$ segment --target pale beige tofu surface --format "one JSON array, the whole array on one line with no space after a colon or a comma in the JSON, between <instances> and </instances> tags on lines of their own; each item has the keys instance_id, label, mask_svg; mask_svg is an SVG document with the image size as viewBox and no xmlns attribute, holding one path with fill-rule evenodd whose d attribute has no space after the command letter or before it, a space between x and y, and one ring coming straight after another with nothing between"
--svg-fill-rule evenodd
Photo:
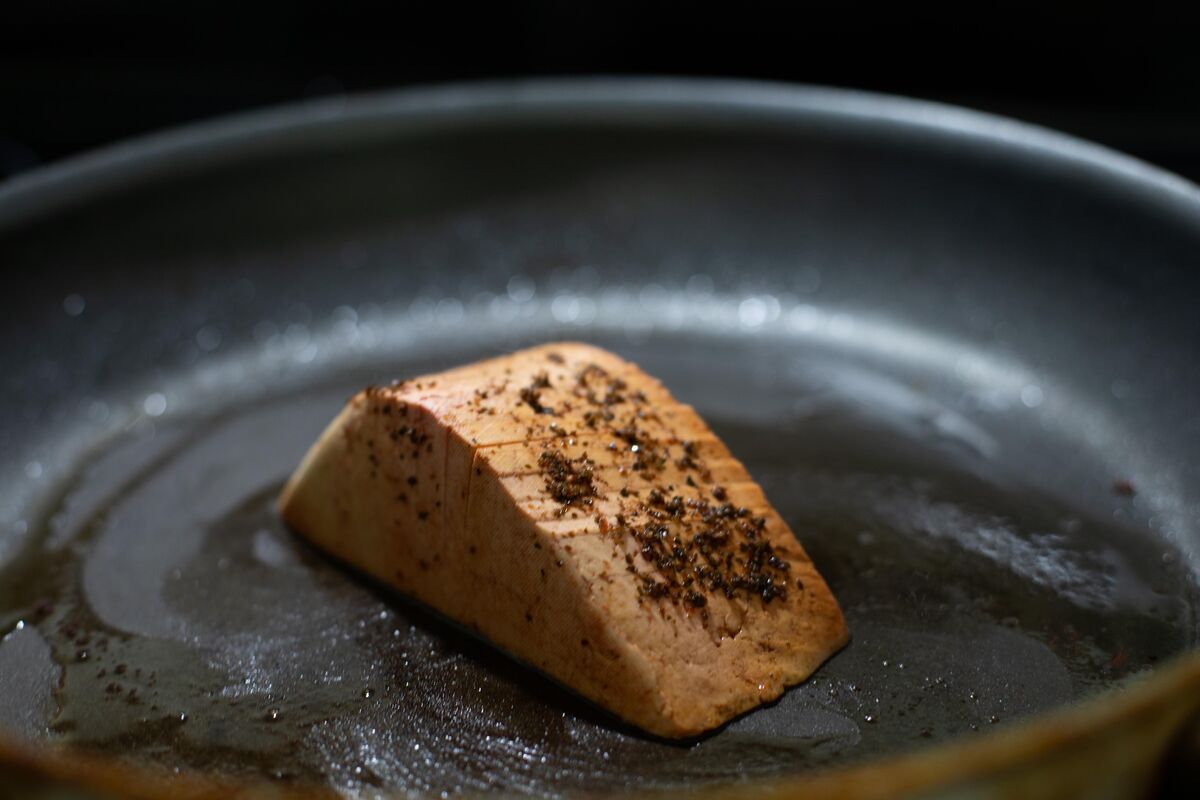
<instances>
[{"instance_id":1,"label":"pale beige tofu surface","mask_svg":"<svg viewBox=\"0 0 1200 800\"><path fill-rule=\"evenodd\" d=\"M692 736L714 728L803 680L849 639L840 608L800 544L747 472L693 410L633 364L589 344L557 343L360 393L349 402L306 456L280 495L279 508L287 524L326 552L432 606L633 725L663 737Z\"/></svg>"}]
</instances>

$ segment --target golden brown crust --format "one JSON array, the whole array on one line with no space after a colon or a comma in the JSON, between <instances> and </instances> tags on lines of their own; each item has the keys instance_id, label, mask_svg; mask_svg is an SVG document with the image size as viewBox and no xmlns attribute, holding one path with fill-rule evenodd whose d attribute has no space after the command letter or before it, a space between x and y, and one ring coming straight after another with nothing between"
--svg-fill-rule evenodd
<instances>
[{"instance_id":1,"label":"golden brown crust","mask_svg":"<svg viewBox=\"0 0 1200 800\"><path fill-rule=\"evenodd\" d=\"M848 640L837 603L794 536L741 465L694 412L634 365L588 344L559 343L358 394L331 425L288 483L279 504L288 524L334 555L432 605L633 724L661 736L691 736L717 726L805 678Z\"/></svg>"}]
</instances>

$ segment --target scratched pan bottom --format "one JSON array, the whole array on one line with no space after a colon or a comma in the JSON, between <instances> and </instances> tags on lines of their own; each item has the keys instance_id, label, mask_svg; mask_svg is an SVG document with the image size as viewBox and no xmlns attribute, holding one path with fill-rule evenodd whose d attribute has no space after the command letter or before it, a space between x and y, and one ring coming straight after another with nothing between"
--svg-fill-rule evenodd
<instances>
[{"instance_id":1,"label":"scratched pan bottom","mask_svg":"<svg viewBox=\"0 0 1200 800\"><path fill-rule=\"evenodd\" d=\"M280 524L271 504L286 475L346 398L363 385L441 368L558 334L535 324L500 339L468 311L441 334L431 320L419 345L340 350L336 334L302 357L280 336L226 357L200 393L186 371L105 411L115 432L87 453L0 578L0 669L24 682L2 705L5 725L128 761L328 786L350 793L499 789L541 795L631 787L678 787L808 771L974 736L1095 693L1196 644L1196 595L1184 558L1156 535L1112 463L1027 386L1007 400L1004 387L964 379L960 360L902 361L872 345L798 334L823 324L812 309L765 306L764 316L794 322L771 335L745 336L763 309L743 304L725 330L710 317L702 332L622 328L575 325L571 334L617 350L664 379L680 399L695 405L760 483L809 551L845 610L853 641L808 681L708 737L680 744L644 738L403 597L360 579L312 550ZM1028 461L1071 463L1077 489L1052 495L1028 477ZM244 364L261 371L275 361L277 380L247 393ZM362 323L343 309L329 323L334 334Z\"/></svg>"}]
</instances>

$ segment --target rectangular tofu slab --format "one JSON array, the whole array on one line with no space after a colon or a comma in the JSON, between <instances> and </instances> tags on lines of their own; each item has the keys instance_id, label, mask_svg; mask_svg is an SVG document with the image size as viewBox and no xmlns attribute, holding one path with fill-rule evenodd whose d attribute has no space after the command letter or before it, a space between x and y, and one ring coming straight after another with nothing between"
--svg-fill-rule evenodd
<instances>
[{"instance_id":1,"label":"rectangular tofu slab","mask_svg":"<svg viewBox=\"0 0 1200 800\"><path fill-rule=\"evenodd\" d=\"M660 737L687 737L712 729L805 679L849 638L838 603L791 531L749 475L691 407L676 401L658 381L612 353L581 343L557 343L380 388L369 388L354 397L315 443L282 492L278 505L286 523L321 549L439 610L626 721Z\"/></svg>"}]
</instances>

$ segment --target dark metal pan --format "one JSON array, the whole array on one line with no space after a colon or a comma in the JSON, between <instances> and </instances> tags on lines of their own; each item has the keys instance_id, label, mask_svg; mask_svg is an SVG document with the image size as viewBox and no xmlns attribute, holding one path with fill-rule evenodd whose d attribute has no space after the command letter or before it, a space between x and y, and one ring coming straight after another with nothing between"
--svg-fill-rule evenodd
<instances>
[{"instance_id":1,"label":"dark metal pan","mask_svg":"<svg viewBox=\"0 0 1200 800\"><path fill-rule=\"evenodd\" d=\"M1188 183L1118 154L1029 126L941 106L852 93L721 82L571 81L471 86L324 102L242 117L136 141L19 178L0 188L0 260L7 272L0 340L0 750L11 787L64 783L142 795L244 791L438 794L490 790L546 795L649 789L832 791L852 797L907 792L1142 792L1153 785L1172 738L1200 704L1196 576L1200 568L1200 272L1200 193ZM356 388L559 337L594 340L638 361L706 415L799 534L845 608L854 640L807 683L699 741L672 743L642 737L409 601L329 563L279 525L270 501L304 449Z\"/></svg>"}]
</instances>

